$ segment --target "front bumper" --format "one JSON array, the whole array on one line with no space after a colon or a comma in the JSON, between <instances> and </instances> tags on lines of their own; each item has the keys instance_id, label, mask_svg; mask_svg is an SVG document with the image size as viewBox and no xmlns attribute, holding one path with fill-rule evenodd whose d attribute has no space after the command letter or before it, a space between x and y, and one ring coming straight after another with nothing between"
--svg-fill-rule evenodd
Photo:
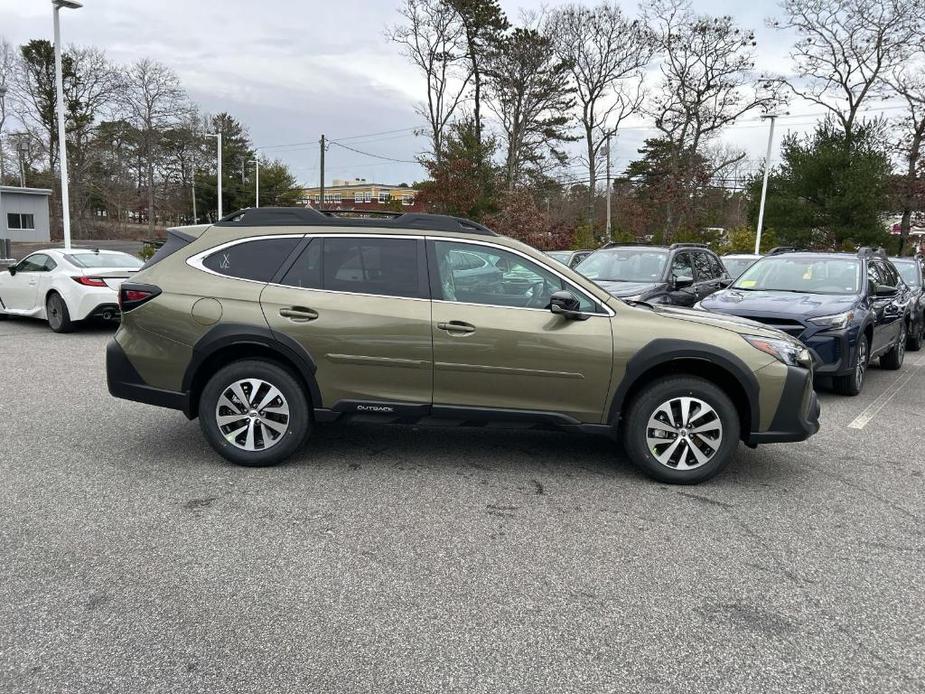
<instances>
[{"instance_id":1,"label":"front bumper","mask_svg":"<svg viewBox=\"0 0 925 694\"><path fill-rule=\"evenodd\" d=\"M817 433L820 427L819 420L821 409L813 385L813 371L789 365L783 389L773 420L768 430L764 432L752 432L745 443L752 446L763 443L794 442L802 441Z\"/></svg>"},{"instance_id":2,"label":"front bumper","mask_svg":"<svg viewBox=\"0 0 925 694\"><path fill-rule=\"evenodd\" d=\"M855 364L854 357L859 331L856 325L843 330L828 330L820 331L803 340L814 356L815 366L815 376L836 376L853 372Z\"/></svg>"},{"instance_id":3,"label":"front bumper","mask_svg":"<svg viewBox=\"0 0 925 694\"><path fill-rule=\"evenodd\" d=\"M121 346L116 340L112 339L107 346L106 358L107 383L110 394L115 397L182 411L189 417L190 413L190 401L188 393L172 391L153 387L144 382L141 376L129 360Z\"/></svg>"}]
</instances>

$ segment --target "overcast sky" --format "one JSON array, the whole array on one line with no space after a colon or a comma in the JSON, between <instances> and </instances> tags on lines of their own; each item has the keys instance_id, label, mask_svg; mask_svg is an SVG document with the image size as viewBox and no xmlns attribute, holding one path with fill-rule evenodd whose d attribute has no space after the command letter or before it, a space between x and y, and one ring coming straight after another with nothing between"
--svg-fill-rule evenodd
<instances>
[{"instance_id":1,"label":"overcast sky","mask_svg":"<svg viewBox=\"0 0 925 694\"><path fill-rule=\"evenodd\" d=\"M396 21L397 0L338 0L324 3L311 0L180 0L84 0L84 9L62 11L63 43L91 44L103 48L114 61L128 63L146 55L171 66L179 75L191 98L206 112L228 111L245 123L256 146L271 146L265 153L288 162L301 183L318 184L318 138L323 133L357 149L410 161L425 147L425 140L412 131L423 124L414 107L422 98L422 81L383 34L386 26ZM714 14L732 12L740 25L755 29L758 37L758 70L786 72L790 37L765 28L765 19L777 12L774 0L733 3L726 0L694 0L696 11ZM326 154L326 179L360 177L389 184L423 178L419 165L377 160L333 146ZM46 0L0 0L0 33L16 46L32 38L52 38L51 3ZM746 150L755 161L763 156L767 126L749 117L723 134L723 141ZM624 167L649 132L639 123L621 135L614 149L617 171ZM539 0L502 0L501 4L513 21L524 11L556 5ZM809 119L797 117L819 109L797 104L790 107L792 118L781 122L782 130L804 128ZM624 2L626 12L635 13L637 5Z\"/></svg>"}]
</instances>

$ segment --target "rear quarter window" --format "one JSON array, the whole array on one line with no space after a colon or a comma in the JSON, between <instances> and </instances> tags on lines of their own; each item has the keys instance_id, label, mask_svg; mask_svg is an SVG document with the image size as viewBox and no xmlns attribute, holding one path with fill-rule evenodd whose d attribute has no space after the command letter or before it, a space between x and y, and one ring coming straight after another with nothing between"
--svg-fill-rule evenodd
<instances>
[{"instance_id":1,"label":"rear quarter window","mask_svg":"<svg viewBox=\"0 0 925 694\"><path fill-rule=\"evenodd\" d=\"M204 267L218 274L236 278L264 282L268 282L295 249L302 237L263 239L247 241L216 251L205 258L201 263Z\"/></svg>"}]
</instances>

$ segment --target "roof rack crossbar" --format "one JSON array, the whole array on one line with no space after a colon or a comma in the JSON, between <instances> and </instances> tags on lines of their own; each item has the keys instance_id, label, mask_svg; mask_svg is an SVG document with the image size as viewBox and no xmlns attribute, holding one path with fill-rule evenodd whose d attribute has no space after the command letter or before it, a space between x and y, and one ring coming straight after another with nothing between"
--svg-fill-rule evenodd
<instances>
[{"instance_id":1,"label":"roof rack crossbar","mask_svg":"<svg viewBox=\"0 0 925 694\"><path fill-rule=\"evenodd\" d=\"M262 207L242 209L225 216L214 225L219 226L375 226L383 228L459 232L473 234L496 236L495 232L481 224L471 220L454 216L413 212L374 211L341 209L329 210L322 210L309 207Z\"/></svg>"},{"instance_id":2,"label":"roof rack crossbar","mask_svg":"<svg viewBox=\"0 0 925 694\"><path fill-rule=\"evenodd\" d=\"M679 248L708 248L708 245L703 243L685 242L681 242L677 243L672 243L669 247L670 251Z\"/></svg>"}]
</instances>

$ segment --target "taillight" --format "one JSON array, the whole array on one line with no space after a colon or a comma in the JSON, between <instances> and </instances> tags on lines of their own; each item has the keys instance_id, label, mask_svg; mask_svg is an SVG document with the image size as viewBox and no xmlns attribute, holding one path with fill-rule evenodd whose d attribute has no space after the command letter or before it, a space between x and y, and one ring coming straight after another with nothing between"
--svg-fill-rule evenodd
<instances>
[{"instance_id":1,"label":"taillight","mask_svg":"<svg viewBox=\"0 0 925 694\"><path fill-rule=\"evenodd\" d=\"M120 309L123 313L130 311L158 296L161 292L160 288L153 285L128 283L123 282L118 293L118 301Z\"/></svg>"},{"instance_id":2,"label":"taillight","mask_svg":"<svg viewBox=\"0 0 925 694\"><path fill-rule=\"evenodd\" d=\"M106 287L107 285L103 279L95 277L81 276L73 276L72 279L79 284L92 287Z\"/></svg>"}]
</instances>

